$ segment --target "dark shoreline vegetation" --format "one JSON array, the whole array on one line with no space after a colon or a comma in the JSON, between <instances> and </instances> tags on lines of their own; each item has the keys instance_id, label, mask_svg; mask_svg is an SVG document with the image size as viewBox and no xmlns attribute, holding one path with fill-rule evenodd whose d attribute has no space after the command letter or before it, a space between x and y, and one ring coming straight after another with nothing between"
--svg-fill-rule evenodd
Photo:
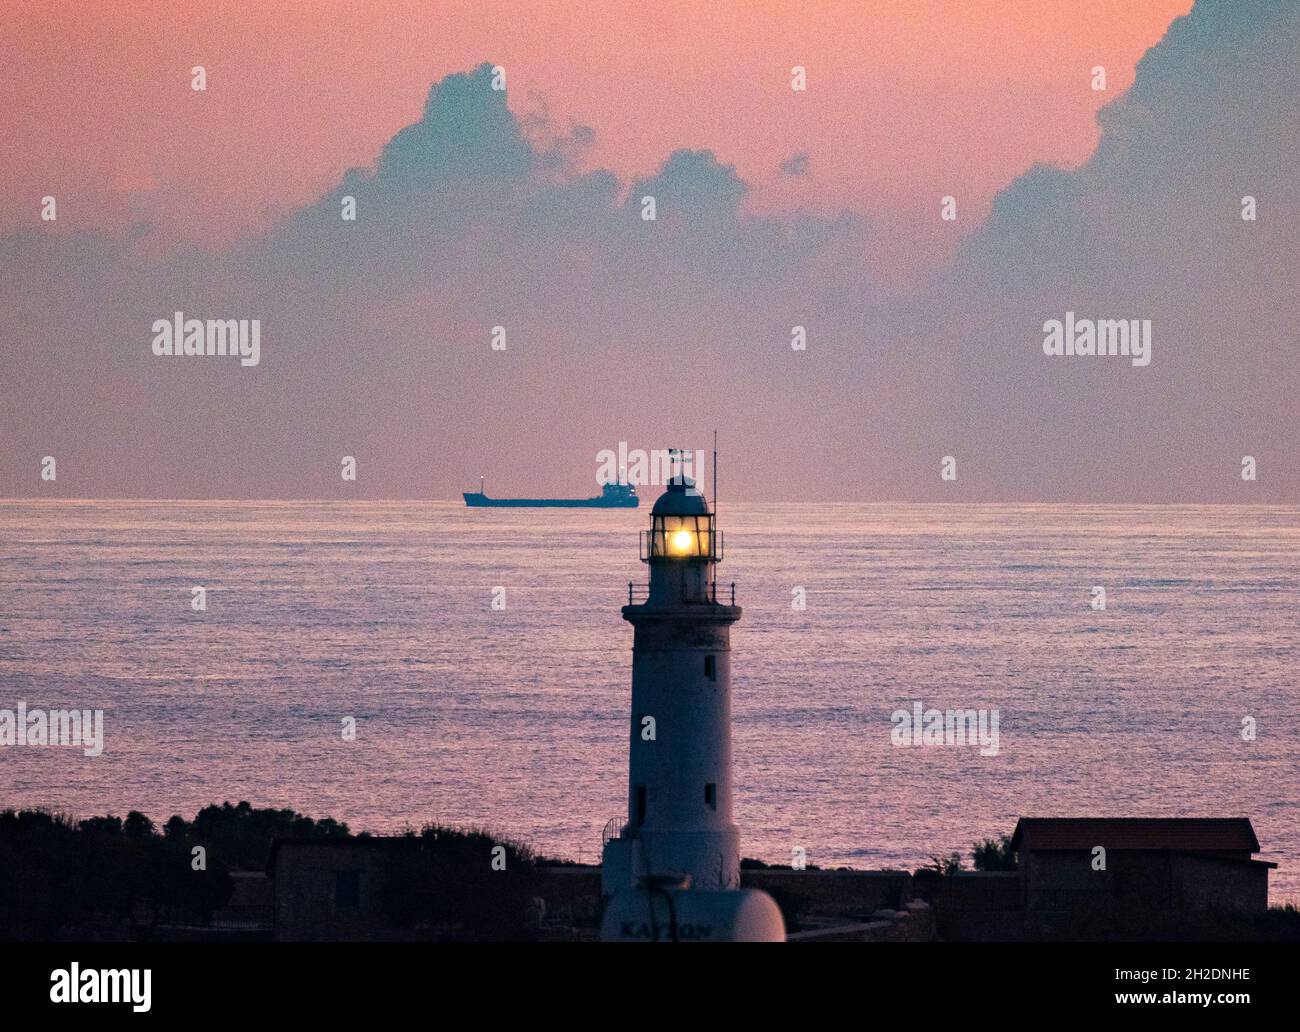
<instances>
[{"instance_id":1,"label":"dark shoreline vegetation","mask_svg":"<svg viewBox=\"0 0 1300 1032\"><path fill-rule=\"evenodd\" d=\"M0 941L147 940L212 930L214 916L232 900L236 875L266 875L275 841L373 842L385 846L380 904L388 924L418 937L497 941L537 939L547 868L575 867L572 861L542 856L527 845L479 828L460 828L431 824L390 837L351 832L347 824L330 818L313 819L288 809L253 808L248 802L204 806L190 822L175 814L160 827L141 812L78 819L44 810L0 810ZM1070 922L1072 940L1300 941L1300 909L1289 903L1251 919L1163 914L1129 906L1118 912L1080 914ZM932 897L947 880L967 873L962 853L935 856L911 876L920 895ZM969 855L974 872L1016 871L1010 835L975 842ZM790 928L796 931L806 901L791 893L773 891ZM741 861L742 871L791 870L791 866L747 858ZM490 861L499 846L510 878L502 878ZM809 863L808 872L824 870Z\"/></svg>"},{"instance_id":2,"label":"dark shoreline vegetation","mask_svg":"<svg viewBox=\"0 0 1300 1032\"><path fill-rule=\"evenodd\" d=\"M80 819L44 810L0 810L0 940L53 940L84 937L153 938L163 926L208 928L215 914L230 901L235 887L232 872L265 872L274 840L365 840L375 838L365 831L354 835L345 823L328 818L314 819L289 810L258 809L245 802L204 806L191 822L175 814L159 828L141 812ZM452 828L431 824L385 840L409 842L411 848L395 851L388 861L383 907L395 926L462 925L487 938L511 934L535 893L539 868L564 862L539 856L530 848L482 829ZM492 879L491 850L503 846L510 879Z\"/></svg>"}]
</instances>

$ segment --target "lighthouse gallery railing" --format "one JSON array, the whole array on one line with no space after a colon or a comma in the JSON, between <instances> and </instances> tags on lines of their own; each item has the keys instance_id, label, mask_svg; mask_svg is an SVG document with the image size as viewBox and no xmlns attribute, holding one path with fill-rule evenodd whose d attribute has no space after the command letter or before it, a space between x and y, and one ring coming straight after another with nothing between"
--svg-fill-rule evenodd
<instances>
[{"instance_id":1,"label":"lighthouse gallery railing","mask_svg":"<svg viewBox=\"0 0 1300 1032\"><path fill-rule=\"evenodd\" d=\"M719 601L718 584L711 583L706 586L703 596L690 597L683 588L681 601L688 604L708 604L715 605L724 604ZM632 582L628 582L628 605L640 604L649 600L649 585ZM731 582L729 586L730 591L729 602L724 603L735 606L735 582Z\"/></svg>"}]
</instances>

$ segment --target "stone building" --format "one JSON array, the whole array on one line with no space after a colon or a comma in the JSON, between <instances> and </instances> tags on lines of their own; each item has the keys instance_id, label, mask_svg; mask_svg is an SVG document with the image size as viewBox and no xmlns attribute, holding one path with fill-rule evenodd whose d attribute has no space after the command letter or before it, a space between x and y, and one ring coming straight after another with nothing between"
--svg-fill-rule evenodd
<instances>
[{"instance_id":1,"label":"stone building","mask_svg":"<svg viewBox=\"0 0 1300 1032\"><path fill-rule=\"evenodd\" d=\"M413 849L413 839L359 838L278 839L272 847L266 870L273 884L273 927L276 941L368 941L406 938L386 920L380 894L384 883L386 857L390 850Z\"/></svg>"},{"instance_id":2,"label":"stone building","mask_svg":"<svg viewBox=\"0 0 1300 1032\"><path fill-rule=\"evenodd\" d=\"M1261 848L1248 818L1022 818L1017 824L1011 843L1017 854L1023 907L1032 914L1074 913L1107 905L1136 906L1168 914L1202 911L1238 915L1264 912L1268 905L1268 871L1278 865L1253 857Z\"/></svg>"},{"instance_id":3,"label":"stone building","mask_svg":"<svg viewBox=\"0 0 1300 1032\"><path fill-rule=\"evenodd\" d=\"M488 937L502 940L594 936L601 910L600 869L594 866L541 864L521 866L514 874L491 870L485 845L468 843L475 856L466 864L464 855L441 862L427 838L366 836L353 838L287 838L274 841L266 869L272 886L273 938L282 941L429 941ZM466 847L466 839L453 832L444 836L455 844ZM453 904L448 908L429 905L438 898ZM523 891L516 878L527 880Z\"/></svg>"}]
</instances>

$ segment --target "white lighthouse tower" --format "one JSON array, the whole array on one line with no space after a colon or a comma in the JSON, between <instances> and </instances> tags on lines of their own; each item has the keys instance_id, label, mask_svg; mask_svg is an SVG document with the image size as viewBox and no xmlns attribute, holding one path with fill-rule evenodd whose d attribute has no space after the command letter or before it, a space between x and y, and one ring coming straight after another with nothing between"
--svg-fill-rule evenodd
<instances>
[{"instance_id":1,"label":"white lighthouse tower","mask_svg":"<svg viewBox=\"0 0 1300 1032\"><path fill-rule=\"evenodd\" d=\"M604 847L602 882L608 903L602 935L614 939L784 939L784 928L779 909L764 893L740 889L739 836L732 809L730 626L742 616L731 589L721 598L716 585L716 566L723 556L723 539L707 501L690 478L679 474L653 506L650 529L641 533L641 559L649 565L649 585L640 594L630 585L628 602L621 615L634 626L627 822Z\"/></svg>"}]
</instances>

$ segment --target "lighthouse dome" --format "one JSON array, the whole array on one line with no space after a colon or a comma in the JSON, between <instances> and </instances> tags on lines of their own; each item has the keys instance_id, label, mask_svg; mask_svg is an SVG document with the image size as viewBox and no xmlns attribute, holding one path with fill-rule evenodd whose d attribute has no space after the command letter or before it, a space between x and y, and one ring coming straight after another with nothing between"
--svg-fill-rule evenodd
<instances>
[{"instance_id":1,"label":"lighthouse dome","mask_svg":"<svg viewBox=\"0 0 1300 1032\"><path fill-rule=\"evenodd\" d=\"M709 510L707 501L690 477L681 477L670 481L668 488L656 501L652 510L652 516L684 516L707 515Z\"/></svg>"}]
</instances>

